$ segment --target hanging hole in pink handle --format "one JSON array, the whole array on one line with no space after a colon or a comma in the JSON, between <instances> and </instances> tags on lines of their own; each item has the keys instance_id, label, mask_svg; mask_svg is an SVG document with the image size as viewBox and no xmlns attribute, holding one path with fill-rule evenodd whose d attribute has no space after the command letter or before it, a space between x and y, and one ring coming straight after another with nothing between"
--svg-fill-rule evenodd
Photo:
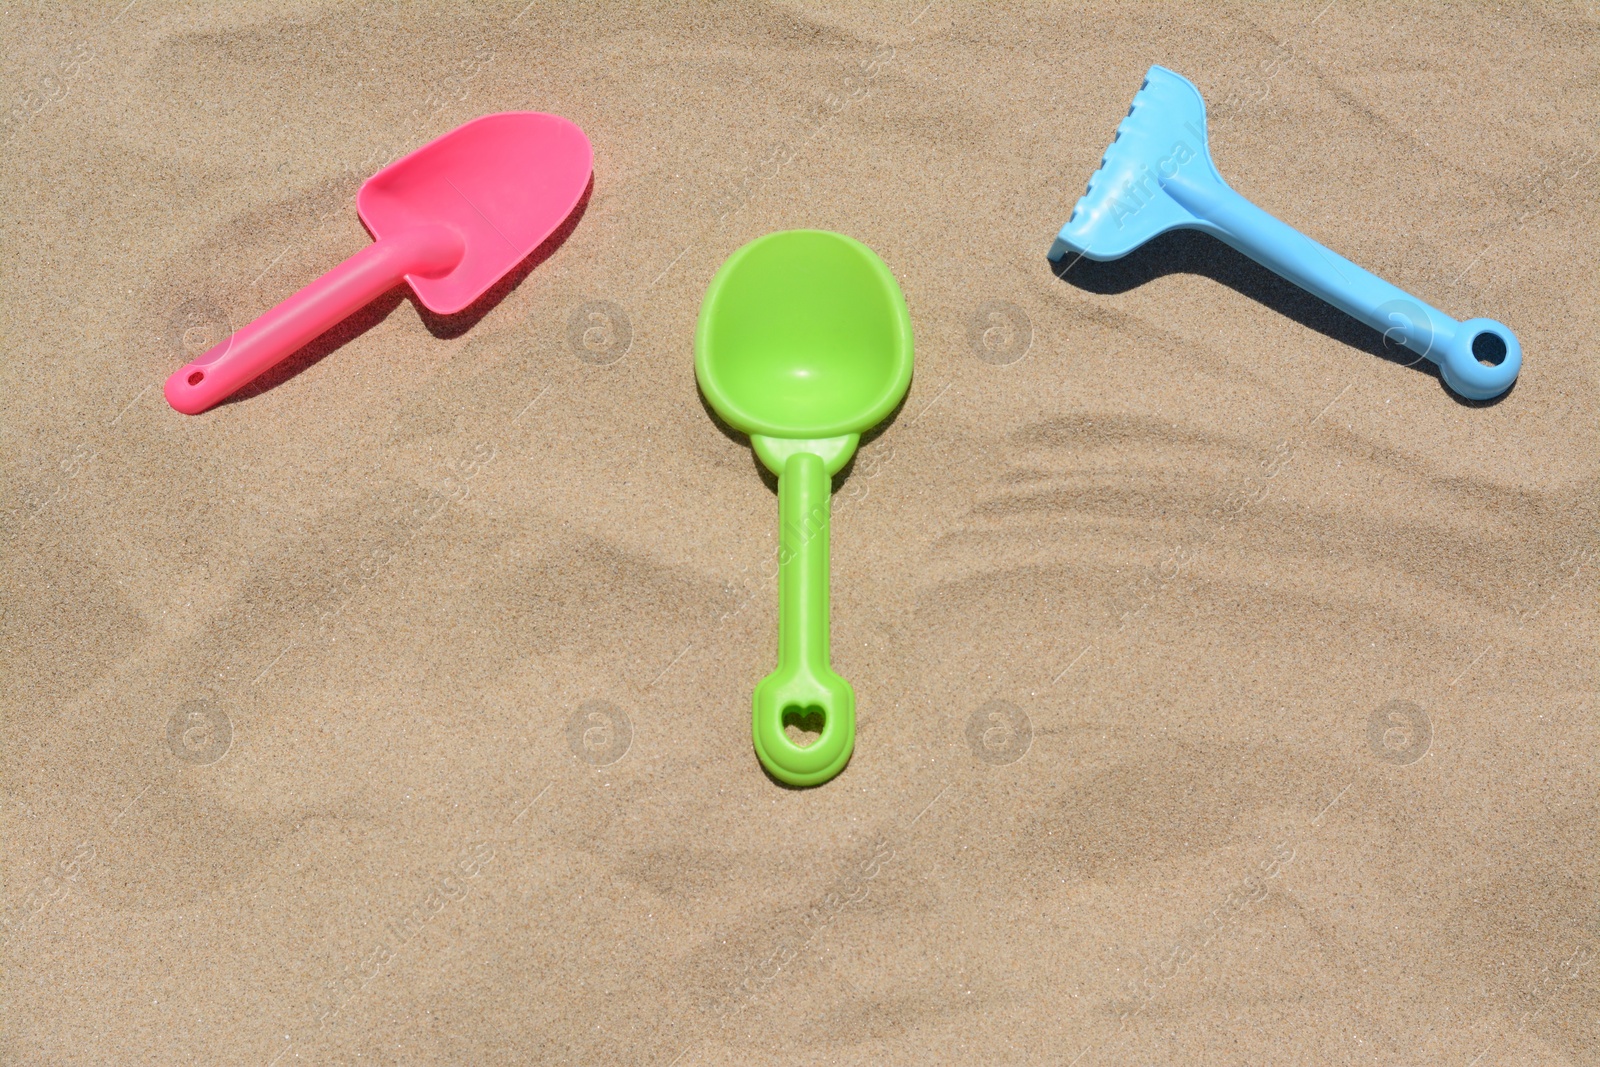
<instances>
[{"instance_id":1,"label":"hanging hole in pink handle","mask_svg":"<svg viewBox=\"0 0 1600 1067\"><path fill-rule=\"evenodd\" d=\"M188 376L187 383L191 386L198 385L204 378L204 372L200 371L195 371Z\"/></svg>"}]
</instances>

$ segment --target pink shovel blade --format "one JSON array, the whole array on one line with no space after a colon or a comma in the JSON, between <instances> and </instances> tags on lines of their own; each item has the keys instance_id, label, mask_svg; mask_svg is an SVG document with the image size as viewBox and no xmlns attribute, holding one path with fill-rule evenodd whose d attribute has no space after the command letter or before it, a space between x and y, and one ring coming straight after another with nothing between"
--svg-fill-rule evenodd
<instances>
[{"instance_id":1,"label":"pink shovel blade","mask_svg":"<svg viewBox=\"0 0 1600 1067\"><path fill-rule=\"evenodd\" d=\"M465 238L465 253L458 266L441 276L406 275L419 300L435 314L454 314L471 304L549 237L569 215L586 189L592 166L591 144L578 126L560 116L528 112L507 112L477 118L380 170L361 187L357 197L358 214L377 240L421 224L443 222Z\"/></svg>"},{"instance_id":2,"label":"pink shovel blade","mask_svg":"<svg viewBox=\"0 0 1600 1067\"><path fill-rule=\"evenodd\" d=\"M174 409L192 415L213 406L400 282L408 282L425 308L445 316L467 308L525 259L561 226L582 198L592 173L592 149L584 133L572 122L549 113L507 112L475 119L384 168L365 182L357 195L358 212L376 241L169 377L164 392Z\"/></svg>"}]
</instances>

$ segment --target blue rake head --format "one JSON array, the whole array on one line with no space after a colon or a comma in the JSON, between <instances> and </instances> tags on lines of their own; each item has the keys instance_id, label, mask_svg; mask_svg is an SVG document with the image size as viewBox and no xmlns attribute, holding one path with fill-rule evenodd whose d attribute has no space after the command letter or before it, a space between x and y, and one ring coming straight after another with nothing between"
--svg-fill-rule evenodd
<instances>
[{"instance_id":1,"label":"blue rake head","mask_svg":"<svg viewBox=\"0 0 1600 1067\"><path fill-rule=\"evenodd\" d=\"M1210 157L1206 127L1205 103L1198 89L1181 75L1160 66L1151 67L1127 114L1067 222L1051 247L1049 258L1059 260L1070 251L1099 262L1120 258L1154 237L1176 228L1214 229L1169 197L1160 183L1183 172L1186 179L1197 184L1209 181L1226 188Z\"/></svg>"}]
</instances>

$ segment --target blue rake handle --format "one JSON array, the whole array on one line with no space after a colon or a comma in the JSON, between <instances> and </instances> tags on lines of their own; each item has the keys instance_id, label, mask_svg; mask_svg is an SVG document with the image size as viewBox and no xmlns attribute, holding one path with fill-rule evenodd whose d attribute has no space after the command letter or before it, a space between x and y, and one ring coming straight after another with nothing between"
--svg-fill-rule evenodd
<instances>
[{"instance_id":1,"label":"blue rake handle","mask_svg":"<svg viewBox=\"0 0 1600 1067\"><path fill-rule=\"evenodd\" d=\"M1498 321L1481 317L1459 322L1418 298L1372 274L1261 209L1226 185L1192 180L1182 170L1162 182L1163 190L1218 238L1297 285L1438 365L1445 381L1457 394L1480 401L1505 392L1518 377L1522 360L1521 347L1513 331Z\"/></svg>"}]
</instances>

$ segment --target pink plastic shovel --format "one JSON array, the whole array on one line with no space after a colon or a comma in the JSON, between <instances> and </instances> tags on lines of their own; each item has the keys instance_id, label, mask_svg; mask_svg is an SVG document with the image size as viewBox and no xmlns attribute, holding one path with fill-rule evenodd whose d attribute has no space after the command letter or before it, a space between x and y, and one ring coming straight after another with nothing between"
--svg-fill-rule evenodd
<instances>
[{"instance_id":1,"label":"pink plastic shovel","mask_svg":"<svg viewBox=\"0 0 1600 1067\"><path fill-rule=\"evenodd\" d=\"M572 212L587 188L592 169L592 148L580 127L558 115L508 111L475 119L384 168L365 182L357 195L357 210L375 242L227 338L167 379L164 393L174 410L196 415L219 402L403 280L431 312L447 316L468 307L544 242Z\"/></svg>"}]
</instances>

